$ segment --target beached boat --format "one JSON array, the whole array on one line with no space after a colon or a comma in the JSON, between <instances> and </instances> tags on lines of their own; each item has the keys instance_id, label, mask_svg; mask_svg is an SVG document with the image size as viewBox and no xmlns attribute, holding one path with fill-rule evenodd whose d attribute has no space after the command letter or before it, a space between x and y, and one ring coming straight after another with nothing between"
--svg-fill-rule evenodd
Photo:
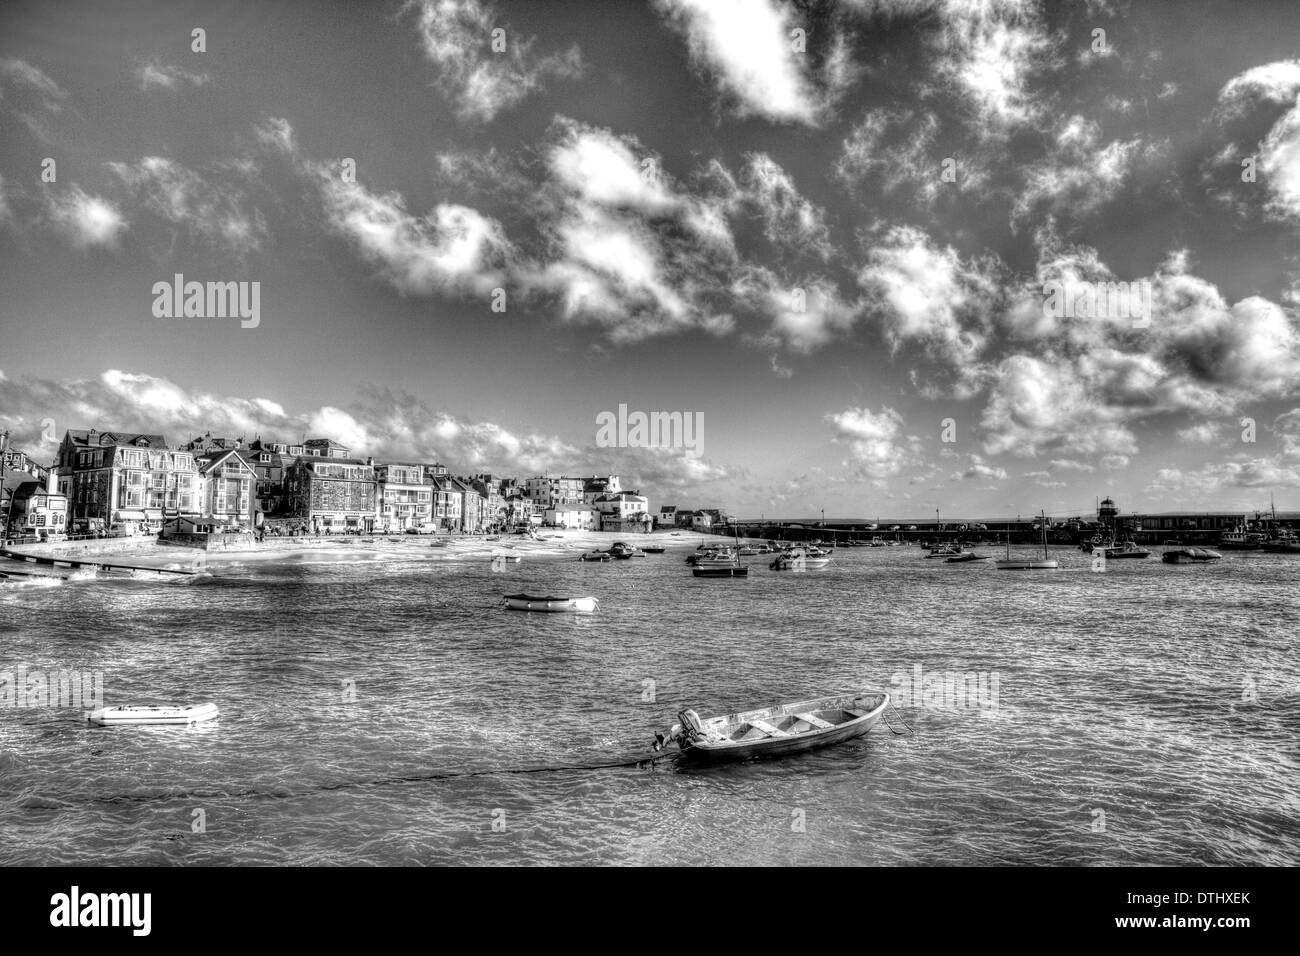
<instances>
[{"instance_id":1,"label":"beached boat","mask_svg":"<svg viewBox=\"0 0 1300 956\"><path fill-rule=\"evenodd\" d=\"M660 554L665 553L665 548L661 546L646 546L641 549L645 554Z\"/></svg>"},{"instance_id":2,"label":"beached boat","mask_svg":"<svg viewBox=\"0 0 1300 956\"><path fill-rule=\"evenodd\" d=\"M724 578L747 577L748 571L748 566L731 565L718 567L693 567L693 576L703 578Z\"/></svg>"},{"instance_id":3,"label":"beached boat","mask_svg":"<svg viewBox=\"0 0 1300 956\"><path fill-rule=\"evenodd\" d=\"M628 559L638 556L644 556L644 552L639 549L620 541L613 544L607 553L617 559Z\"/></svg>"},{"instance_id":4,"label":"beached boat","mask_svg":"<svg viewBox=\"0 0 1300 956\"><path fill-rule=\"evenodd\" d=\"M104 726L139 725L188 725L209 720L220 716L216 704L207 703L198 705L178 706L125 706L109 708L100 708L89 712L85 715L90 722Z\"/></svg>"},{"instance_id":5,"label":"beached boat","mask_svg":"<svg viewBox=\"0 0 1300 956\"><path fill-rule=\"evenodd\" d=\"M1164 552L1161 557L1162 562L1173 564L1192 563L1203 563L1222 559L1223 555L1213 550L1194 547Z\"/></svg>"},{"instance_id":6,"label":"beached boat","mask_svg":"<svg viewBox=\"0 0 1300 956\"><path fill-rule=\"evenodd\" d=\"M855 695L830 696L704 719L690 709L679 712L678 721L667 732L656 735L654 749L658 751L676 743L684 760L710 763L783 756L815 749L858 737L868 732L882 716L890 701L889 694L882 692L868 692Z\"/></svg>"},{"instance_id":7,"label":"beached boat","mask_svg":"<svg viewBox=\"0 0 1300 956\"><path fill-rule=\"evenodd\" d=\"M597 609L599 602L595 597L572 598L549 596L533 596L526 594L504 595L508 609L557 613L566 612L575 612L590 613Z\"/></svg>"},{"instance_id":8,"label":"beached boat","mask_svg":"<svg viewBox=\"0 0 1300 956\"><path fill-rule=\"evenodd\" d=\"M580 556L579 561L585 561L608 562L612 561L612 557L608 553L601 551L596 551L592 552L585 552Z\"/></svg>"}]
</instances>

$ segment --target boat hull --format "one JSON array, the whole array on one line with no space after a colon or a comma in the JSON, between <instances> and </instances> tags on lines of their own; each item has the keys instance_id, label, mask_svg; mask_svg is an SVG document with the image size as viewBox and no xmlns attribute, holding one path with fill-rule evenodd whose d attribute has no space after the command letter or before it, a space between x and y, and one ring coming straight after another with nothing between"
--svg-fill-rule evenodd
<instances>
[{"instance_id":1,"label":"boat hull","mask_svg":"<svg viewBox=\"0 0 1300 956\"><path fill-rule=\"evenodd\" d=\"M693 576L699 578L723 578L748 577L748 566L738 567L693 567Z\"/></svg>"},{"instance_id":2,"label":"boat hull","mask_svg":"<svg viewBox=\"0 0 1300 956\"><path fill-rule=\"evenodd\" d=\"M1054 560L1027 560L1005 559L996 561L996 569L1001 570L1054 570L1059 568L1058 562Z\"/></svg>"},{"instance_id":3,"label":"boat hull","mask_svg":"<svg viewBox=\"0 0 1300 956\"><path fill-rule=\"evenodd\" d=\"M188 725L213 719L219 716L219 710L215 704L207 704L178 707L129 706L113 708L100 708L87 713L87 720L101 726L158 725Z\"/></svg>"},{"instance_id":4,"label":"boat hull","mask_svg":"<svg viewBox=\"0 0 1300 956\"><path fill-rule=\"evenodd\" d=\"M1207 549L1185 549L1183 550L1166 552L1162 556L1162 562L1173 564L1187 564L1206 563L1221 560L1223 555Z\"/></svg>"},{"instance_id":5,"label":"boat hull","mask_svg":"<svg viewBox=\"0 0 1300 956\"><path fill-rule=\"evenodd\" d=\"M571 598L549 597L540 597L525 595L504 596L508 608L514 610L554 613L590 613L596 611L599 601L593 597Z\"/></svg>"},{"instance_id":6,"label":"boat hull","mask_svg":"<svg viewBox=\"0 0 1300 956\"><path fill-rule=\"evenodd\" d=\"M713 764L782 757L831 746L866 734L880 719L891 700L886 692L803 701L711 719L703 722L706 727L720 721L730 724L746 723L752 720L770 720L789 715L836 708L866 710L862 716L826 729L818 729L798 734L740 741L702 741L681 749L681 759L691 764ZM669 736L680 732L680 725L674 725Z\"/></svg>"}]
</instances>

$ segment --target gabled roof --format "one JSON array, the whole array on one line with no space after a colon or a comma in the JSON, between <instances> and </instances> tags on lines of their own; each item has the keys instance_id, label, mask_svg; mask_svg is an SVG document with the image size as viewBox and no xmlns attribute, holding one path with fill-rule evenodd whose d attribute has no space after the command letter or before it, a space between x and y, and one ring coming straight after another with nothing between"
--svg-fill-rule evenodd
<instances>
[{"instance_id":1,"label":"gabled roof","mask_svg":"<svg viewBox=\"0 0 1300 956\"><path fill-rule=\"evenodd\" d=\"M65 440L70 440L74 446L88 448L106 447L116 445L142 447L167 450L167 444L163 435L117 431L69 429L66 433Z\"/></svg>"},{"instance_id":2,"label":"gabled roof","mask_svg":"<svg viewBox=\"0 0 1300 956\"><path fill-rule=\"evenodd\" d=\"M217 450L194 456L200 473L205 473L225 462L228 458L233 457L244 467L251 471L255 471L248 461L235 449L228 449L224 450Z\"/></svg>"}]
</instances>

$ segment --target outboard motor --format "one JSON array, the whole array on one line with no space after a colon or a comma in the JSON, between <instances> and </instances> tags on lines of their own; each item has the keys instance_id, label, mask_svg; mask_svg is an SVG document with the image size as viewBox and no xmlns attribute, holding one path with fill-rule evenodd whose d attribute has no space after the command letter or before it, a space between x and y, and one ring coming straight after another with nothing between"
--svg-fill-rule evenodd
<instances>
[{"instance_id":1,"label":"outboard motor","mask_svg":"<svg viewBox=\"0 0 1300 956\"><path fill-rule=\"evenodd\" d=\"M702 725L697 713L693 710L687 709L679 712L678 717L683 729L682 735L689 743L704 736Z\"/></svg>"}]
</instances>

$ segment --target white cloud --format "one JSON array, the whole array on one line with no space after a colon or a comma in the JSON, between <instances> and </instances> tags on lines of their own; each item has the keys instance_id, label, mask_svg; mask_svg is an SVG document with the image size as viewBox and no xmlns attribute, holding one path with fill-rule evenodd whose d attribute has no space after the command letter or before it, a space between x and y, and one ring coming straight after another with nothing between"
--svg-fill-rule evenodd
<instances>
[{"instance_id":1,"label":"white cloud","mask_svg":"<svg viewBox=\"0 0 1300 956\"><path fill-rule=\"evenodd\" d=\"M774 121L817 125L831 98L848 83L852 73L844 38L837 37L820 84L813 71L808 53L795 52L792 31L800 26L777 0L656 0L674 27L686 35L693 61L711 71L720 89L733 99L738 116L759 116Z\"/></svg>"},{"instance_id":2,"label":"white cloud","mask_svg":"<svg viewBox=\"0 0 1300 956\"><path fill-rule=\"evenodd\" d=\"M859 475L878 481L899 473L907 459L906 451L900 444L903 419L893 408L883 407L878 414L867 408L849 408L842 412L824 416L834 431L833 443L847 445L852 456L851 465Z\"/></svg>"},{"instance_id":3,"label":"white cloud","mask_svg":"<svg viewBox=\"0 0 1300 956\"><path fill-rule=\"evenodd\" d=\"M937 44L940 55L939 72L966 96L983 134L997 134L1038 119L1044 108L1029 88L1033 74L1049 65L1052 43L1039 17L1036 0L946 0L940 5L941 29Z\"/></svg>"},{"instance_id":4,"label":"white cloud","mask_svg":"<svg viewBox=\"0 0 1300 956\"><path fill-rule=\"evenodd\" d=\"M74 184L65 190L51 190L46 193L47 215L53 227L79 249L86 249L93 246L116 247L119 235L129 227L126 220L114 204L100 197L88 194Z\"/></svg>"},{"instance_id":5,"label":"white cloud","mask_svg":"<svg viewBox=\"0 0 1300 956\"><path fill-rule=\"evenodd\" d=\"M990 312L999 294L997 285L984 263L963 263L954 248L937 246L923 231L911 226L895 226L881 239L872 243L858 281L881 312L886 340L894 351L911 342L922 343L929 352L959 369L969 369L986 345Z\"/></svg>"},{"instance_id":6,"label":"white cloud","mask_svg":"<svg viewBox=\"0 0 1300 956\"><path fill-rule=\"evenodd\" d=\"M133 164L111 163L110 167L131 189L144 198L147 208L170 223L184 226L193 235L212 245L222 246L241 256L256 251L267 233L265 221L258 210L249 208L247 197L241 188L207 179L172 160L150 155Z\"/></svg>"},{"instance_id":7,"label":"white cloud","mask_svg":"<svg viewBox=\"0 0 1300 956\"><path fill-rule=\"evenodd\" d=\"M167 65L153 60L140 66L135 73L143 89L147 90L154 86L172 90L187 84L194 87L206 85L212 79L206 74L198 74L187 71L180 67Z\"/></svg>"},{"instance_id":8,"label":"white cloud","mask_svg":"<svg viewBox=\"0 0 1300 956\"><path fill-rule=\"evenodd\" d=\"M494 7L479 0L414 0L406 5L418 7L418 27L425 54L439 68L438 87L462 120L488 122L532 93L543 91L550 78L572 79L580 77L585 69L578 44L574 44L566 52L539 57L533 53L534 38L519 38L505 23L498 20ZM505 50L498 53L492 47L494 29L505 30Z\"/></svg>"},{"instance_id":9,"label":"white cloud","mask_svg":"<svg viewBox=\"0 0 1300 956\"><path fill-rule=\"evenodd\" d=\"M1220 423L1212 422L1202 422L1177 431L1177 437L1180 442L1199 444L1211 444L1219 438L1221 429Z\"/></svg>"},{"instance_id":10,"label":"white cloud","mask_svg":"<svg viewBox=\"0 0 1300 956\"><path fill-rule=\"evenodd\" d=\"M1268 189L1271 199L1269 209L1277 215L1293 218L1300 217L1300 59L1275 62L1250 69L1230 80L1220 92L1217 117L1224 122L1244 116L1261 103L1288 107L1258 145L1258 157L1261 179Z\"/></svg>"},{"instance_id":11,"label":"white cloud","mask_svg":"<svg viewBox=\"0 0 1300 956\"><path fill-rule=\"evenodd\" d=\"M0 58L0 76L11 82L27 87L37 92L43 99L47 108L56 111L60 108L58 101L66 98L68 94L52 79L38 68L21 59L13 58Z\"/></svg>"},{"instance_id":12,"label":"white cloud","mask_svg":"<svg viewBox=\"0 0 1300 956\"><path fill-rule=\"evenodd\" d=\"M747 156L742 178L748 201L754 205L764 220L764 232L769 241L783 248L816 255L827 261L835 253L825 221L825 211L802 196L792 178L766 154L750 152Z\"/></svg>"}]
</instances>

